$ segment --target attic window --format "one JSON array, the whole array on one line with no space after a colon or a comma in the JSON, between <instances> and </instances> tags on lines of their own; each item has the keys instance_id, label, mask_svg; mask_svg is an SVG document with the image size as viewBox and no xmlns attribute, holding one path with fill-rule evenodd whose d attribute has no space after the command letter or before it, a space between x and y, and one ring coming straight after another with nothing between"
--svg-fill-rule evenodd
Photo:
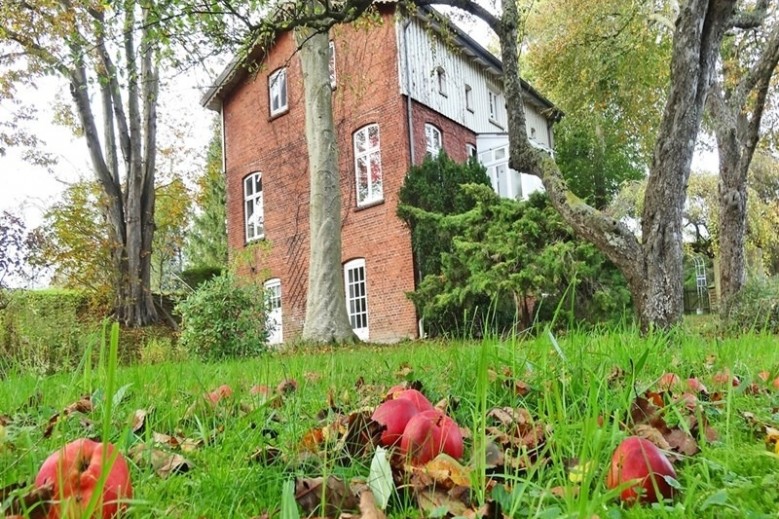
<instances>
[{"instance_id":1,"label":"attic window","mask_svg":"<svg viewBox=\"0 0 779 519\"><path fill-rule=\"evenodd\" d=\"M465 97L466 109L472 112L474 111L473 104L473 98L472 87L466 83L465 88Z\"/></svg>"},{"instance_id":2,"label":"attic window","mask_svg":"<svg viewBox=\"0 0 779 519\"><path fill-rule=\"evenodd\" d=\"M441 95L447 96L447 83L446 72L442 67L438 67L435 72L436 77L438 86L438 90Z\"/></svg>"},{"instance_id":3,"label":"attic window","mask_svg":"<svg viewBox=\"0 0 779 519\"><path fill-rule=\"evenodd\" d=\"M274 72L269 77L269 89L270 111L270 115L273 116L280 114L288 110L287 91L287 84L286 69L282 68Z\"/></svg>"}]
</instances>

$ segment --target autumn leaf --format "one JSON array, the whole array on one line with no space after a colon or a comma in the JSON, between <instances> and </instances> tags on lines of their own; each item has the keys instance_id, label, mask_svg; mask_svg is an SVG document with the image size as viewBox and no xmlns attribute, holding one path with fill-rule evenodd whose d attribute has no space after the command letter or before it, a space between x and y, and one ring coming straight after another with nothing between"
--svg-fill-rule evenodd
<instances>
[{"instance_id":1,"label":"autumn leaf","mask_svg":"<svg viewBox=\"0 0 779 519\"><path fill-rule=\"evenodd\" d=\"M137 444L132 447L128 453L130 457L139 467L150 466L161 478L165 479L171 475L176 474L183 474L188 472L195 467L191 462L180 455L153 448L144 444Z\"/></svg>"},{"instance_id":2,"label":"autumn leaf","mask_svg":"<svg viewBox=\"0 0 779 519\"><path fill-rule=\"evenodd\" d=\"M302 509L305 515L311 515L317 510L326 517L338 517L340 513L347 511L355 511L359 509L359 502L349 487L340 479L334 476L329 476L326 481L323 477L311 478L298 478L295 483L295 499ZM322 504L324 504L324 510L319 510Z\"/></svg>"},{"instance_id":3,"label":"autumn leaf","mask_svg":"<svg viewBox=\"0 0 779 519\"><path fill-rule=\"evenodd\" d=\"M49 503L53 497L53 485L45 485L41 487L29 486L25 484L13 484L1 489L0 490L0 505L10 498L9 502L3 510L7 517L12 516L24 517L30 519L44 519L48 517L49 507Z\"/></svg>"},{"instance_id":4,"label":"autumn leaf","mask_svg":"<svg viewBox=\"0 0 779 519\"><path fill-rule=\"evenodd\" d=\"M54 429L61 418L66 418L75 413L86 414L91 413L94 407L90 395L83 395L79 400L68 405L60 412L53 415L48 421L43 433L43 438L49 438L53 432Z\"/></svg>"}]
</instances>

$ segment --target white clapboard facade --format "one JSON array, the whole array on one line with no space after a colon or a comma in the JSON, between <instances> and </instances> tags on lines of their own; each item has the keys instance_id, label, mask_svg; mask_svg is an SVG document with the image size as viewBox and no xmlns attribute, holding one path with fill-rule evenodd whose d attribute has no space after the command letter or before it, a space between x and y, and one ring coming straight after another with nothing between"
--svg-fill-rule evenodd
<instances>
[{"instance_id":1,"label":"white clapboard facade","mask_svg":"<svg viewBox=\"0 0 779 519\"><path fill-rule=\"evenodd\" d=\"M532 192L542 188L540 179L508 169L508 144L506 102L500 80L501 68L500 61L460 30L451 27L444 30L430 17L431 9L421 9L418 14L409 18L399 18L396 25L398 46L398 62L401 93L447 117L474 132L477 136L475 153L486 168L496 192L507 198L524 199ZM527 84L523 83L528 136L533 144L551 153L554 147L552 124L559 113L549 101Z\"/></svg>"}]
</instances>

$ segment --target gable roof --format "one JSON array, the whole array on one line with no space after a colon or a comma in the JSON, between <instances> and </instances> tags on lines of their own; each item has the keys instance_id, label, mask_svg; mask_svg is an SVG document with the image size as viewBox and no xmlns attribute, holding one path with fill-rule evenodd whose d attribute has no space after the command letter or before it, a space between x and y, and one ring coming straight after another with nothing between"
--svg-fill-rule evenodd
<instances>
[{"instance_id":1,"label":"gable roof","mask_svg":"<svg viewBox=\"0 0 779 519\"><path fill-rule=\"evenodd\" d=\"M485 48L454 23L450 22L446 28L442 27L440 21L446 17L429 5L419 7L416 13L417 17L429 23L434 30L440 34L446 33L453 36L453 43L467 56L498 79L503 73L501 60ZM213 85L209 87L201 98L201 105L215 111L219 110L220 101L230 93L249 73L247 64L255 63L262 58L268 47L257 44L253 46L246 55L236 56L231 61L216 79ZM527 101L546 112L551 119L558 120L562 117L563 113L547 98L526 81L520 78L522 89L528 96ZM376 4L396 6L396 2L392 0L378 0ZM269 40L269 46L274 45L276 33Z\"/></svg>"}]
</instances>

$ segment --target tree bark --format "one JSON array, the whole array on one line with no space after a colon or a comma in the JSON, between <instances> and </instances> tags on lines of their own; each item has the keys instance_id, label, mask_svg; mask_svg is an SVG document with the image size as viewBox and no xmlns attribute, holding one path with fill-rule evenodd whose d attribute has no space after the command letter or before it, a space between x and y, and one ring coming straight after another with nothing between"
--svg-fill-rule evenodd
<instances>
[{"instance_id":1,"label":"tree bark","mask_svg":"<svg viewBox=\"0 0 779 519\"><path fill-rule=\"evenodd\" d=\"M747 184L749 168L758 142L761 122L770 87L771 80L779 62L779 23L775 22L770 28L762 26L769 21L765 10L759 7L752 13L738 13L732 21L737 28L740 20L750 20L750 29L762 29L766 37L766 42L749 70L740 77L733 77L742 67L722 67L723 74L718 83L712 87L711 99L707 106L712 117L719 153L719 183L718 187L719 207L719 245L721 280L720 317L728 319L734 297L739 293L745 284L747 267L745 247L746 238Z\"/></svg>"},{"instance_id":2,"label":"tree bark","mask_svg":"<svg viewBox=\"0 0 779 519\"><path fill-rule=\"evenodd\" d=\"M517 30L519 15L514 0L502 0L503 14L498 27L504 70L504 89L508 104L511 167L540 177L554 206L579 235L595 244L625 275L632 294L641 329L645 331L651 328L667 329L681 320L683 310L682 263L682 214L693 151L723 34L735 8L735 0L691 0L682 7L676 24L671 65L671 85L654 152L645 199L642 223L642 236L640 244L626 226L588 205L570 192L554 160L532 148L527 139L518 67Z\"/></svg>"},{"instance_id":3,"label":"tree bark","mask_svg":"<svg viewBox=\"0 0 779 519\"><path fill-rule=\"evenodd\" d=\"M294 30L300 47L305 103L305 121L310 173L310 249L306 316L302 336L303 340L318 343L344 343L357 341L346 311L343 271L341 261L341 199L336 137L332 108L332 93L329 76L329 41L327 33L302 27Z\"/></svg>"}]
</instances>

